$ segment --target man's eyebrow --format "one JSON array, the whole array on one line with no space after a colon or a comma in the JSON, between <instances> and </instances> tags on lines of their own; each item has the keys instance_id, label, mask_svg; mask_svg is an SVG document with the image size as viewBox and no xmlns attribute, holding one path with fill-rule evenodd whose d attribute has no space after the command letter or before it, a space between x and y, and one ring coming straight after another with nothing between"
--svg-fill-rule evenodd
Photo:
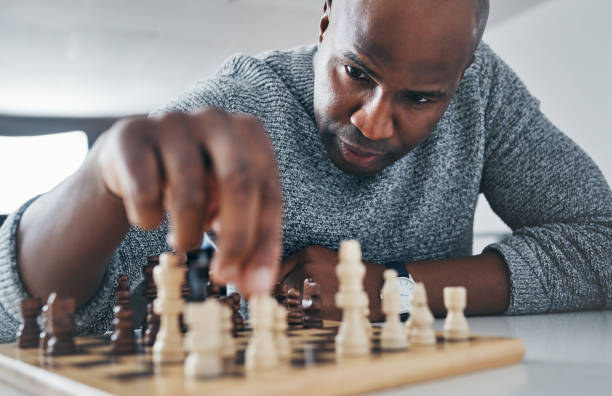
<instances>
[{"instance_id":1,"label":"man's eyebrow","mask_svg":"<svg viewBox=\"0 0 612 396\"><path fill-rule=\"evenodd\" d=\"M375 78L379 75L366 65L363 62L356 54L350 51L346 51L342 53L342 56L347 59L354 63L361 68L368 74Z\"/></svg>"},{"instance_id":2,"label":"man's eyebrow","mask_svg":"<svg viewBox=\"0 0 612 396\"><path fill-rule=\"evenodd\" d=\"M434 98L441 98L446 96L447 92L443 90L419 90L407 89L402 92L407 96L420 96ZM348 51L342 53L343 57L349 60L354 63L361 68L368 74L375 78L379 78L378 74L366 65L363 62L354 52Z\"/></svg>"}]
</instances>

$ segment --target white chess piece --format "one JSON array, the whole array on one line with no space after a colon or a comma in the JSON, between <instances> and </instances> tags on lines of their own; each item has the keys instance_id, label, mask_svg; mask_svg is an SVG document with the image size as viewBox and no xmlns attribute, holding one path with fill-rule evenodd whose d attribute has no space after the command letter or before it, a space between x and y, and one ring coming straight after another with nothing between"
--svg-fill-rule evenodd
<instances>
[{"instance_id":1,"label":"white chess piece","mask_svg":"<svg viewBox=\"0 0 612 396\"><path fill-rule=\"evenodd\" d=\"M187 269L179 260L179 256L173 253L164 253L160 255L160 264L153 269L153 277L158 290L158 295L154 302L154 312L160 316L160 328L153 346L153 361L157 363L176 362L183 361L184 357L183 341L181 331L179 327L179 316L184 307L184 302L181 296L181 286L185 279L185 273Z\"/></svg>"},{"instance_id":2,"label":"white chess piece","mask_svg":"<svg viewBox=\"0 0 612 396\"><path fill-rule=\"evenodd\" d=\"M279 359L288 359L291 354L291 347L289 338L286 333L288 328L287 317L287 309L282 305L278 304L275 310L275 314L274 333L277 352Z\"/></svg>"},{"instance_id":3,"label":"white chess piece","mask_svg":"<svg viewBox=\"0 0 612 396\"><path fill-rule=\"evenodd\" d=\"M361 260L361 251L359 243L354 240L341 242L339 253L339 263L336 268L336 272L339 282L339 291L335 294L336 305L342 309L342 320L336 339L336 353L341 356L363 356L370 353L370 339L369 334L364 325L364 310L368 305L367 295L363 289L363 279L365 275L365 267Z\"/></svg>"},{"instance_id":4,"label":"white chess piece","mask_svg":"<svg viewBox=\"0 0 612 396\"><path fill-rule=\"evenodd\" d=\"M436 341L435 334L432 328L434 320L433 316L428 306L426 292L423 283L417 282L414 287L410 305L410 339L413 345L433 345Z\"/></svg>"},{"instance_id":5,"label":"white chess piece","mask_svg":"<svg viewBox=\"0 0 612 396\"><path fill-rule=\"evenodd\" d=\"M235 340L232 336L232 329L233 325L232 320L232 316L233 312L227 305L221 304L220 316L221 326L221 356L227 358L234 357L236 350Z\"/></svg>"},{"instance_id":6,"label":"white chess piece","mask_svg":"<svg viewBox=\"0 0 612 396\"><path fill-rule=\"evenodd\" d=\"M209 299L204 302L196 302L187 304L184 319L188 326L189 330L185 338L185 348L189 353L185 361L184 368L184 373L187 378L213 377L222 374L223 369L221 356L222 348L222 321L220 321L223 306L215 299Z\"/></svg>"},{"instance_id":7,"label":"white chess piece","mask_svg":"<svg viewBox=\"0 0 612 396\"><path fill-rule=\"evenodd\" d=\"M463 341L469 339L469 326L463 312L466 306L466 299L467 299L465 287L445 287L443 290L444 304L448 312L444 324L444 339L450 341Z\"/></svg>"},{"instance_id":8,"label":"white chess piece","mask_svg":"<svg viewBox=\"0 0 612 396\"><path fill-rule=\"evenodd\" d=\"M260 295L251 297L249 304L249 316L251 324L253 328L253 333L249 340L245 354L245 366L247 370L255 370L273 368L278 365L278 356L273 335L273 325L275 318L275 309L277 302L273 297L265 295Z\"/></svg>"},{"instance_id":9,"label":"white chess piece","mask_svg":"<svg viewBox=\"0 0 612 396\"><path fill-rule=\"evenodd\" d=\"M402 325L399 316L401 308L400 291L396 281L397 277L397 271L390 269L384 271L384 284L381 292L382 298L382 310L385 315L385 321L383 324L381 335L381 348L384 350L402 350L408 347L406 327Z\"/></svg>"}]
</instances>

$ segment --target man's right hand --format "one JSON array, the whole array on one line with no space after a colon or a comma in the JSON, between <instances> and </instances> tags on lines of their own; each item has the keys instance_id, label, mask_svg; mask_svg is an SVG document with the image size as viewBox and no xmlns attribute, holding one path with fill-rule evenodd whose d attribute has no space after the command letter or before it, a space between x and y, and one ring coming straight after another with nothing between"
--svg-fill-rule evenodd
<instances>
[{"instance_id":1,"label":"man's right hand","mask_svg":"<svg viewBox=\"0 0 612 396\"><path fill-rule=\"evenodd\" d=\"M108 191L121 200L129 223L145 229L154 229L162 221L164 210L169 214L171 229L171 243L176 250L187 250L199 247L205 229L217 228L219 250L212 264L213 275L218 282L234 282L244 294L270 292L278 270L280 251L282 202L278 171L272 145L262 124L254 117L229 113L210 108L193 114L170 113L154 118L134 118L120 121L101 137L92 153L95 157L92 161Z\"/></svg>"}]
</instances>

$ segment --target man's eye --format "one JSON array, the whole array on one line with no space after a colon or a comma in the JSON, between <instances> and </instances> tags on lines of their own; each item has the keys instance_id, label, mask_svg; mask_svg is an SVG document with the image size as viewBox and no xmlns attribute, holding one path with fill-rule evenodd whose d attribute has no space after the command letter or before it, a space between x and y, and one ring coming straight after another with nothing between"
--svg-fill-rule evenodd
<instances>
[{"instance_id":1,"label":"man's eye","mask_svg":"<svg viewBox=\"0 0 612 396\"><path fill-rule=\"evenodd\" d=\"M420 104L424 104L430 102L427 98L421 95L415 94L411 95L410 96L410 100L411 100L416 103Z\"/></svg>"},{"instance_id":2,"label":"man's eye","mask_svg":"<svg viewBox=\"0 0 612 396\"><path fill-rule=\"evenodd\" d=\"M361 69L347 65L344 66L346 72L350 77L354 79L359 80L365 79L366 75L365 74Z\"/></svg>"}]
</instances>

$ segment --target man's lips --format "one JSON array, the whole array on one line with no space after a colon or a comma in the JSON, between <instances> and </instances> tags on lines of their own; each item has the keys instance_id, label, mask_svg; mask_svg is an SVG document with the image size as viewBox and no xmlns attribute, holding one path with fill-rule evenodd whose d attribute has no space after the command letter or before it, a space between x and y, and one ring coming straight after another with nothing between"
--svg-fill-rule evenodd
<instances>
[{"instance_id":1,"label":"man's lips","mask_svg":"<svg viewBox=\"0 0 612 396\"><path fill-rule=\"evenodd\" d=\"M342 141L343 140L338 139L340 151L345 160L351 163L363 166L363 165L367 165L375 161L380 158L384 154L376 152L367 151Z\"/></svg>"}]
</instances>

